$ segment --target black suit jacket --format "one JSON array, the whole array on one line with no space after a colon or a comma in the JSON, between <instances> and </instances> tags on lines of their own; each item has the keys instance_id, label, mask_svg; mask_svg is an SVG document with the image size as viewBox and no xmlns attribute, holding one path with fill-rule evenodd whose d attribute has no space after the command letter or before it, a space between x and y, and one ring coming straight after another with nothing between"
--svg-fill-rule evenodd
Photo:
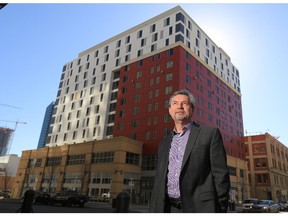
<instances>
[{"instance_id":1,"label":"black suit jacket","mask_svg":"<svg viewBox=\"0 0 288 216\"><path fill-rule=\"evenodd\" d=\"M223 140L219 129L211 127L201 126L198 124L193 122L184 155L180 177L180 189L182 204L182 208L183 212L215 213L216 212L227 212L229 196L230 184L229 171L227 165L226 151L223 144ZM165 199L167 188L166 184L167 180L168 162L170 146L171 146L172 134L162 141L159 146L156 173L149 212L164 212Z\"/></svg>"}]
</instances>

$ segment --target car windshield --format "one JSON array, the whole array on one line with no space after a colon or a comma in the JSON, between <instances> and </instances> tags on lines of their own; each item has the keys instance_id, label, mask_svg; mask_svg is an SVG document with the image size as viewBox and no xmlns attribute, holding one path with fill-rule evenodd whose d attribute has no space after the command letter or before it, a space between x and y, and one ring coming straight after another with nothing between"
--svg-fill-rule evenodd
<instances>
[{"instance_id":1,"label":"car windshield","mask_svg":"<svg viewBox=\"0 0 288 216\"><path fill-rule=\"evenodd\" d=\"M265 200L263 200L258 203L261 205L268 205L269 203L269 201Z\"/></svg>"},{"instance_id":2,"label":"car windshield","mask_svg":"<svg viewBox=\"0 0 288 216\"><path fill-rule=\"evenodd\" d=\"M244 202L245 204L250 203L255 203L257 201L255 200L244 200Z\"/></svg>"}]
</instances>

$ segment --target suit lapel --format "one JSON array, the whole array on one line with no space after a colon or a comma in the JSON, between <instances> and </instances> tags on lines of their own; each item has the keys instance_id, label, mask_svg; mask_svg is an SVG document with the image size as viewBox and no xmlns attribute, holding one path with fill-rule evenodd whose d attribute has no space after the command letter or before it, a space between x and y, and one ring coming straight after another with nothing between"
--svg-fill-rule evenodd
<instances>
[{"instance_id":1,"label":"suit lapel","mask_svg":"<svg viewBox=\"0 0 288 216\"><path fill-rule=\"evenodd\" d=\"M163 165L162 165L164 173L163 171L164 176L168 175L167 174L168 167L169 157L169 153L171 145L172 139L172 132L167 138L164 143L163 150L162 148L163 152L162 154L163 156Z\"/></svg>"},{"instance_id":2,"label":"suit lapel","mask_svg":"<svg viewBox=\"0 0 288 216\"><path fill-rule=\"evenodd\" d=\"M183 168L187 161L189 157L190 153L195 145L196 140L200 131L200 125L194 122L193 123L191 129L191 130L187 143L183 159L181 170L181 172Z\"/></svg>"}]
</instances>

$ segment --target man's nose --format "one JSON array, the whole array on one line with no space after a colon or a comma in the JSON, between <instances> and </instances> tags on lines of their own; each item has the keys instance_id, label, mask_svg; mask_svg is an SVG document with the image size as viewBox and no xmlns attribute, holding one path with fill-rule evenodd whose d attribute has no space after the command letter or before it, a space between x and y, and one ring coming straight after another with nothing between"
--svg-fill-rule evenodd
<instances>
[{"instance_id":1,"label":"man's nose","mask_svg":"<svg viewBox=\"0 0 288 216\"><path fill-rule=\"evenodd\" d=\"M183 103L181 101L178 105L178 108L183 108Z\"/></svg>"}]
</instances>

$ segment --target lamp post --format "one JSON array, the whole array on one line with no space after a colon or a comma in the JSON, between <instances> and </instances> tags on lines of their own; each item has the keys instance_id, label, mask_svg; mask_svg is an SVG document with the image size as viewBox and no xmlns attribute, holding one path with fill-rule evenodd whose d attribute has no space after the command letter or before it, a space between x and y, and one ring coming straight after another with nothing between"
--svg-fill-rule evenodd
<instances>
[{"instance_id":1,"label":"lamp post","mask_svg":"<svg viewBox=\"0 0 288 216\"><path fill-rule=\"evenodd\" d=\"M134 184L134 179L130 179L129 181L130 193L130 206L132 203L132 196Z\"/></svg>"}]
</instances>

